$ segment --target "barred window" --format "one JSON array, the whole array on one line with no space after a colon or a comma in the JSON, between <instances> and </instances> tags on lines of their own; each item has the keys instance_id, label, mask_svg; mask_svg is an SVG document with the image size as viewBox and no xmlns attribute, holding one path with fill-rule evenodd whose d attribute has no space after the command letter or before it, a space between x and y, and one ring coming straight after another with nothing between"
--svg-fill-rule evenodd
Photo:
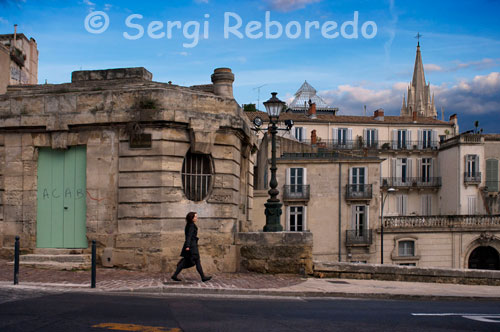
<instances>
[{"instance_id":1,"label":"barred window","mask_svg":"<svg viewBox=\"0 0 500 332\"><path fill-rule=\"evenodd\" d=\"M398 248L398 252L399 256L415 256L415 242L413 241L399 241Z\"/></svg>"},{"instance_id":2,"label":"barred window","mask_svg":"<svg viewBox=\"0 0 500 332\"><path fill-rule=\"evenodd\" d=\"M202 201L208 196L212 183L213 172L212 161L209 155L192 153L188 152L184 160L181 173L184 192L188 199L194 201Z\"/></svg>"}]
</instances>

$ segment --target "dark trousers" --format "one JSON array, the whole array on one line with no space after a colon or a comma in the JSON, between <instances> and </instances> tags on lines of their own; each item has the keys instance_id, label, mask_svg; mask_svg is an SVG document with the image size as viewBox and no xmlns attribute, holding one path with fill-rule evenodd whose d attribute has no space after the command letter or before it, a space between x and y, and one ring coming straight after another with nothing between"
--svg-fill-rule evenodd
<instances>
[{"instance_id":1,"label":"dark trousers","mask_svg":"<svg viewBox=\"0 0 500 332\"><path fill-rule=\"evenodd\" d=\"M176 271L175 272L173 276L177 277L178 275L183 269L192 267L193 265L193 261L197 271L199 273L201 278L205 277L201 264L200 258L198 257L196 258L188 258L190 259L183 258L178 262Z\"/></svg>"}]
</instances>

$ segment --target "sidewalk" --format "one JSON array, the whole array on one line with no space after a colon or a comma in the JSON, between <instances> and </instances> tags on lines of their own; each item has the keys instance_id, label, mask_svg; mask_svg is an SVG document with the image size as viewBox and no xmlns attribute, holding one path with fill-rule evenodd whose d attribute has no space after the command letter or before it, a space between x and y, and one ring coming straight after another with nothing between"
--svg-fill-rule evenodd
<instances>
[{"instance_id":1,"label":"sidewalk","mask_svg":"<svg viewBox=\"0 0 500 332\"><path fill-rule=\"evenodd\" d=\"M271 275L251 273L215 273L211 281L202 283L194 269L183 271L179 277L184 281L176 282L169 280L169 275L114 269L97 268L97 289L90 289L90 271L59 271L21 267L19 278L19 285L13 286L13 267L4 260L0 260L0 288L49 289L56 291L117 292L148 293L170 295L186 294L199 295L254 296L326 297L373 298L398 299L479 299L500 301L500 287L494 286L462 285L368 280L303 278L296 275Z\"/></svg>"}]
</instances>

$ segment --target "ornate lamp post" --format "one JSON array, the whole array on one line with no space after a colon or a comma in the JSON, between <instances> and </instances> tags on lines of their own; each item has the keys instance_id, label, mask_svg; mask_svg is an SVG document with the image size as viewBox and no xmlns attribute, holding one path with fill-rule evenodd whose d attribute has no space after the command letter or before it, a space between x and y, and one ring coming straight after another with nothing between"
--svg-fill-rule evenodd
<instances>
[{"instance_id":1,"label":"ornate lamp post","mask_svg":"<svg viewBox=\"0 0 500 332\"><path fill-rule=\"evenodd\" d=\"M384 251L383 246L384 226L384 216L383 216L385 201L390 193L396 192L398 190L396 189L391 187L390 189L389 187L386 194L384 198L384 195L382 191L382 197L381 216L381 264L384 264Z\"/></svg>"},{"instance_id":2,"label":"ornate lamp post","mask_svg":"<svg viewBox=\"0 0 500 332\"><path fill-rule=\"evenodd\" d=\"M277 124L280 114L285 104L285 103L276 97L277 93L273 92L270 99L263 103L269 116L271 126L269 127L272 139L272 161L270 171L271 169L270 189L268 192L270 196L265 205L266 224L264 227L264 232L276 232L284 230L280 223L280 217L282 213L281 209L282 205L277 197L279 193L277 188L278 184L276 177L277 166L276 165L276 135L278 131Z\"/></svg>"}]
</instances>

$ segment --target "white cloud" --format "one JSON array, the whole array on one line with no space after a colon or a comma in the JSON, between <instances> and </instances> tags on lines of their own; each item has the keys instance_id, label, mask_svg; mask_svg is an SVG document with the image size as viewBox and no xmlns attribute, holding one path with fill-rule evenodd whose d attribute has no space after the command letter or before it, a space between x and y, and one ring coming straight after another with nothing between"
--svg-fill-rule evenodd
<instances>
[{"instance_id":1,"label":"white cloud","mask_svg":"<svg viewBox=\"0 0 500 332\"><path fill-rule=\"evenodd\" d=\"M319 92L319 95L324 98L326 102L340 108L340 115L362 115L365 104L369 113L379 108L384 108L386 112L395 115L399 114L403 96L408 86L407 82L396 82L391 88L383 89L375 89L369 88L363 85L356 86L348 85L340 85L337 89L324 91Z\"/></svg>"},{"instance_id":2,"label":"white cloud","mask_svg":"<svg viewBox=\"0 0 500 332\"><path fill-rule=\"evenodd\" d=\"M435 93L435 104L438 112L442 106L448 113L469 114L498 114L500 110L500 72L493 72L487 75L479 75L467 80L464 79L454 83L445 83L439 86L431 86L431 92ZM409 84L405 82L399 82L392 85L392 87L384 89L379 89L368 87L368 82L364 84L356 86L350 85L341 85L336 89L318 92L328 103L340 108L340 114L345 115L359 115L363 114L363 107L365 104L370 112L378 108L384 108L389 115L398 115L400 110L403 96Z\"/></svg>"},{"instance_id":3,"label":"white cloud","mask_svg":"<svg viewBox=\"0 0 500 332\"><path fill-rule=\"evenodd\" d=\"M88 0L83 0L83 3L88 6L95 6L95 3L92 2Z\"/></svg>"},{"instance_id":4,"label":"white cloud","mask_svg":"<svg viewBox=\"0 0 500 332\"><path fill-rule=\"evenodd\" d=\"M390 63L390 55L392 44L396 34L396 27L398 20L398 15L395 9L394 2L394 0L390 0L389 5L389 9L391 16L391 20L390 20L388 25L389 39L384 43L385 57L386 63Z\"/></svg>"},{"instance_id":5,"label":"white cloud","mask_svg":"<svg viewBox=\"0 0 500 332\"><path fill-rule=\"evenodd\" d=\"M434 64L425 64L424 67L425 71L428 72L439 71L443 71L443 68L441 66Z\"/></svg>"},{"instance_id":6,"label":"white cloud","mask_svg":"<svg viewBox=\"0 0 500 332\"><path fill-rule=\"evenodd\" d=\"M8 23L8 21L2 17L0 17L0 24L4 24L7 25Z\"/></svg>"},{"instance_id":7,"label":"white cloud","mask_svg":"<svg viewBox=\"0 0 500 332\"><path fill-rule=\"evenodd\" d=\"M207 3L210 1L208 0L195 0L196 3Z\"/></svg>"},{"instance_id":8,"label":"white cloud","mask_svg":"<svg viewBox=\"0 0 500 332\"><path fill-rule=\"evenodd\" d=\"M114 6L110 4L105 4L104 6L104 10L107 11L108 11Z\"/></svg>"},{"instance_id":9,"label":"white cloud","mask_svg":"<svg viewBox=\"0 0 500 332\"><path fill-rule=\"evenodd\" d=\"M307 5L320 2L322 0L267 0L267 2L271 8L271 9L276 10L282 12L288 12L293 11L299 9L305 8Z\"/></svg>"},{"instance_id":10,"label":"white cloud","mask_svg":"<svg viewBox=\"0 0 500 332\"><path fill-rule=\"evenodd\" d=\"M443 85L436 88L436 104L442 105L448 110L454 113L485 114L490 113L498 113L500 110L500 72L493 72L487 75L480 75L476 76L471 80L462 80L450 88L447 88L447 85Z\"/></svg>"}]
</instances>

